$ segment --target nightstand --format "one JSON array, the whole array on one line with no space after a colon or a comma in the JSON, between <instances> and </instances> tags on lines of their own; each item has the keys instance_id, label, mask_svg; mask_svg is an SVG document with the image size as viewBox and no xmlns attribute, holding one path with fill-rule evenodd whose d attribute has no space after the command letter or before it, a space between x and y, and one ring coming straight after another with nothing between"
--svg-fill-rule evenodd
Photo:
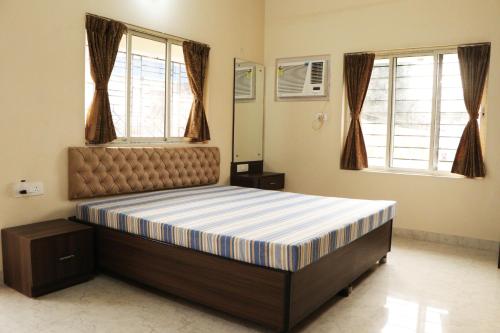
<instances>
[{"instance_id":1,"label":"nightstand","mask_svg":"<svg viewBox=\"0 0 500 333\"><path fill-rule=\"evenodd\" d=\"M248 187L271 190L279 190L284 188L285 182L285 173L265 172L260 173L245 173L233 174L231 177L231 185L237 186Z\"/></svg>"},{"instance_id":2,"label":"nightstand","mask_svg":"<svg viewBox=\"0 0 500 333\"><path fill-rule=\"evenodd\" d=\"M93 238L93 230L90 226L59 219L4 229L1 231L2 239L3 265L4 280L5 284L30 297L35 297L85 281L91 278L94 267Z\"/></svg>"}]
</instances>

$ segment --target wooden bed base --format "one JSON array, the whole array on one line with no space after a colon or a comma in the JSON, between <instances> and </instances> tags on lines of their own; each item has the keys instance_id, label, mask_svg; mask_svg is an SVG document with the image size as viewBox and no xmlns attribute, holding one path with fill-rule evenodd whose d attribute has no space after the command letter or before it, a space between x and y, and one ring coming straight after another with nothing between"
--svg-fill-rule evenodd
<instances>
[{"instance_id":1,"label":"wooden bed base","mask_svg":"<svg viewBox=\"0 0 500 333\"><path fill-rule=\"evenodd\" d=\"M378 261L385 262L386 254L390 251L392 234L392 220L360 238L296 272L278 270L245 263L153 240L70 218L71 220L93 226L95 231L96 265L100 269L148 286L262 325L280 332L287 332L328 300L341 291L349 293L352 282L369 269Z\"/></svg>"}]
</instances>

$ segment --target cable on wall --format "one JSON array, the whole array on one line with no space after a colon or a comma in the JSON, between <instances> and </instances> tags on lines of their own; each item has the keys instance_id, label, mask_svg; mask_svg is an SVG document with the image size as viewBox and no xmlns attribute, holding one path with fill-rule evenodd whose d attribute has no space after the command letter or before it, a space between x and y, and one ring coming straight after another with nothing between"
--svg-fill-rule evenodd
<instances>
[{"instance_id":1,"label":"cable on wall","mask_svg":"<svg viewBox=\"0 0 500 333\"><path fill-rule=\"evenodd\" d=\"M319 112L315 114L315 117L313 121L312 122L312 126L313 130L318 131L322 128L325 122L327 121L328 117L326 113L322 112Z\"/></svg>"}]
</instances>

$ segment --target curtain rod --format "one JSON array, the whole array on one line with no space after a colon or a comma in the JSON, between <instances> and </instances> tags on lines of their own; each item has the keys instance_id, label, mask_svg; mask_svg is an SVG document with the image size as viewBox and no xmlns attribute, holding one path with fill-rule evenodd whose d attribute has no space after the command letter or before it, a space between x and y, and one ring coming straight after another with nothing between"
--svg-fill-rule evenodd
<instances>
[{"instance_id":1,"label":"curtain rod","mask_svg":"<svg viewBox=\"0 0 500 333\"><path fill-rule=\"evenodd\" d=\"M161 32L159 31L154 30L141 27L131 24L117 20L113 19L107 17L86 12L85 15L87 15L107 20L112 21L116 21L121 23L125 25L130 30L142 33L151 34L157 36L157 37L175 39L184 42L184 41L193 42L204 45L208 46L208 44L199 42L178 36Z\"/></svg>"},{"instance_id":2,"label":"curtain rod","mask_svg":"<svg viewBox=\"0 0 500 333\"><path fill-rule=\"evenodd\" d=\"M468 43L464 44L446 45L439 46L419 47L404 48L394 49L389 49L374 51L369 51L349 52L344 55L352 55L368 53L374 53L377 55L390 54L398 52L402 52L402 53L406 52L421 51L444 50L448 50L455 49L458 47L476 46L483 45L491 45L491 42L480 42L476 43Z\"/></svg>"}]
</instances>

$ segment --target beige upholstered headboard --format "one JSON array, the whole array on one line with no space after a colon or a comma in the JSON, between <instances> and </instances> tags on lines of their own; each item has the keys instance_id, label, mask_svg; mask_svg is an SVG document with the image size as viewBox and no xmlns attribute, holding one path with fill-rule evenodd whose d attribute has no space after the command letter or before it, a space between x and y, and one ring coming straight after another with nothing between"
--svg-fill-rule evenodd
<instances>
[{"instance_id":1,"label":"beige upholstered headboard","mask_svg":"<svg viewBox=\"0 0 500 333\"><path fill-rule=\"evenodd\" d=\"M166 148L161 147L147 148L73 147L69 147L69 184L68 189L69 199L77 199L109 195L130 193L175 188L214 184L218 182L219 176L220 156L218 147L210 147Z\"/></svg>"}]
</instances>

